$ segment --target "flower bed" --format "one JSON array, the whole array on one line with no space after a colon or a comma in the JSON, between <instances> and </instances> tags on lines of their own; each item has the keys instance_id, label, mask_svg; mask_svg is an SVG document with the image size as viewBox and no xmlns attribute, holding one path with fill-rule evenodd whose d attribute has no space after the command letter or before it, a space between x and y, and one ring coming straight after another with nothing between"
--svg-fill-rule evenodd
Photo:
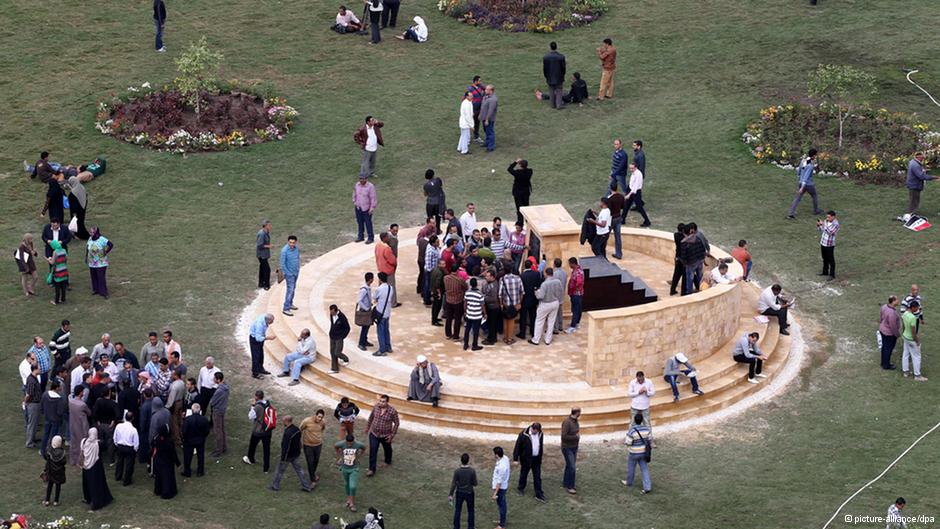
<instances>
[{"instance_id":1,"label":"flower bed","mask_svg":"<svg viewBox=\"0 0 940 529\"><path fill-rule=\"evenodd\" d=\"M819 152L817 160L821 172L841 176L868 183L900 184L904 182L907 164L915 151L925 151L927 165L940 164L940 133L931 131L929 125L918 120L916 115L889 111L885 109L862 109L846 118L842 148L838 146L838 119L836 109L826 104L816 106L800 104L770 106L761 110L760 119L747 125L742 139L750 148L758 163L770 163L786 168L794 168L809 148L816 148Z\"/></svg>"},{"instance_id":2,"label":"flower bed","mask_svg":"<svg viewBox=\"0 0 940 529\"><path fill-rule=\"evenodd\" d=\"M439 0L438 9L445 14L468 24L515 32L534 32L549 33L555 31L589 24L608 9L607 0Z\"/></svg>"},{"instance_id":3,"label":"flower bed","mask_svg":"<svg viewBox=\"0 0 940 529\"><path fill-rule=\"evenodd\" d=\"M202 94L202 108L198 115L186 102L181 93L170 87L154 90L148 82L138 87L129 87L126 94L99 103L95 126L101 133L115 137L123 141L156 149L178 152L216 151L282 139L288 133L299 113L280 98L266 98L254 91L252 87L243 87L234 82L216 92Z\"/></svg>"}]
</instances>

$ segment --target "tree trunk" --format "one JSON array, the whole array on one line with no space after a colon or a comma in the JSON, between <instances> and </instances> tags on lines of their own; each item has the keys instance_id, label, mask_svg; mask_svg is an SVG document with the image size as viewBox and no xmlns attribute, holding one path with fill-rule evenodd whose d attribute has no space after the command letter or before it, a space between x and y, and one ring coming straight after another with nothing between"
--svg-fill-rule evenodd
<instances>
[{"instance_id":1,"label":"tree trunk","mask_svg":"<svg viewBox=\"0 0 940 529\"><path fill-rule=\"evenodd\" d=\"M843 124L845 117L843 117L843 111L840 105L838 108L839 129L838 146L841 151L843 143ZM847 117L847 113L845 116Z\"/></svg>"}]
</instances>

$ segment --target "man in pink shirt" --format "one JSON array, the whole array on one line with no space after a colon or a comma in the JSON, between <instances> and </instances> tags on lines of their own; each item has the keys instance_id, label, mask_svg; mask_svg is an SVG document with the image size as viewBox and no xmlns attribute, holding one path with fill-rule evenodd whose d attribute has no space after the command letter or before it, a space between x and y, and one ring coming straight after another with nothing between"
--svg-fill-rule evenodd
<instances>
[{"instance_id":1,"label":"man in pink shirt","mask_svg":"<svg viewBox=\"0 0 940 529\"><path fill-rule=\"evenodd\" d=\"M356 219L358 227L358 233L355 242L362 242L364 239L364 230L369 234L365 244L372 244L374 240L372 217L377 204L376 194L374 185L368 181L368 175L360 175L358 182L354 187L352 199L355 209Z\"/></svg>"},{"instance_id":2,"label":"man in pink shirt","mask_svg":"<svg viewBox=\"0 0 940 529\"><path fill-rule=\"evenodd\" d=\"M891 358L894 348L901 333L900 319L897 308L899 304L898 297L893 295L888 298L888 302L880 308L880 316L879 329L881 345L881 368L887 370L892 370L897 367L891 363Z\"/></svg>"}]
</instances>

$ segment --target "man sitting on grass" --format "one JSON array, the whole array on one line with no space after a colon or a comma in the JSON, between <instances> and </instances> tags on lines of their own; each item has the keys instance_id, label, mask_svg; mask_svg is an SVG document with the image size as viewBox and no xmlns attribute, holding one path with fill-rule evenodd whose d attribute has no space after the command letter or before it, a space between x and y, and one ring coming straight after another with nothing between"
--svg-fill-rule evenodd
<instances>
[{"instance_id":1,"label":"man sitting on grass","mask_svg":"<svg viewBox=\"0 0 940 529\"><path fill-rule=\"evenodd\" d=\"M586 82L582 80L579 72L575 72L573 75L572 83L568 92L562 95L562 100L566 103L577 103L581 106L583 106L583 101L588 100L588 92ZM537 100L549 100L549 95L543 93L540 89L536 89L535 96Z\"/></svg>"},{"instance_id":2,"label":"man sitting on grass","mask_svg":"<svg viewBox=\"0 0 940 529\"><path fill-rule=\"evenodd\" d=\"M105 173L107 163L105 159L99 157L94 159L91 163L77 167L70 165L64 165L59 162L48 162L48 153L42 152L43 157L34 165L29 164L24 160L23 164L25 172L29 173L33 177L39 175L43 183L47 183L49 178L45 176L46 169L51 169L54 175L61 171L66 177L77 176L82 183L88 182Z\"/></svg>"},{"instance_id":3,"label":"man sitting on grass","mask_svg":"<svg viewBox=\"0 0 940 529\"><path fill-rule=\"evenodd\" d=\"M349 10L345 6L341 5L338 13L336 16L336 24L330 28L341 34L351 33L355 33L363 29L362 22Z\"/></svg>"}]
</instances>

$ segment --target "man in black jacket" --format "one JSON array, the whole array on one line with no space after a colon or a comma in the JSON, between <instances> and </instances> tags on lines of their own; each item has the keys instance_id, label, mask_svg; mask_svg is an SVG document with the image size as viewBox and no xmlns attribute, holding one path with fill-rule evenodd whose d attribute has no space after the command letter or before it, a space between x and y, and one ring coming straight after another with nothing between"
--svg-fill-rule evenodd
<instances>
[{"instance_id":1,"label":"man in black jacket","mask_svg":"<svg viewBox=\"0 0 940 529\"><path fill-rule=\"evenodd\" d=\"M564 103L563 98L563 84L565 80L566 70L566 61L565 56L557 51L557 42L550 42L550 52L544 55L543 60L543 74L548 85L549 89L548 94L553 108L559 109L563 107Z\"/></svg>"},{"instance_id":2,"label":"man in black jacket","mask_svg":"<svg viewBox=\"0 0 940 529\"><path fill-rule=\"evenodd\" d=\"M61 321L60 328L56 330L51 339L48 346L50 352L53 356L54 362L54 367L57 368L64 365L71 356L70 338L71 336L69 320L65 319Z\"/></svg>"},{"instance_id":3,"label":"man in black jacket","mask_svg":"<svg viewBox=\"0 0 940 529\"><path fill-rule=\"evenodd\" d=\"M67 252L68 250L68 245L72 238L72 234L67 227L62 226L61 219L54 219L42 229L42 239L45 245L45 254L46 258L52 257L53 251L49 243L51 240L57 240Z\"/></svg>"},{"instance_id":4,"label":"man in black jacket","mask_svg":"<svg viewBox=\"0 0 940 529\"><path fill-rule=\"evenodd\" d=\"M196 477L204 476L205 442L210 430L210 425L209 420L201 413L202 409L199 403L193 403L191 410L192 412L183 422L182 430L184 463L182 475L185 477L191 477L191 465L193 453L195 450L197 458L197 464Z\"/></svg>"},{"instance_id":5,"label":"man in black jacket","mask_svg":"<svg viewBox=\"0 0 940 529\"><path fill-rule=\"evenodd\" d=\"M339 373L339 359L348 365L349 359L343 352L344 339L348 336L350 329L349 323L347 317L339 310L337 305L333 304L329 306L330 318L330 327L329 332L331 364L331 373Z\"/></svg>"},{"instance_id":6,"label":"man in black jacket","mask_svg":"<svg viewBox=\"0 0 940 529\"><path fill-rule=\"evenodd\" d=\"M522 306L519 312L519 332L516 337L524 340L529 338L534 331L536 311L538 307L538 300L535 294L535 290L539 288L543 281L542 275L537 271L530 269L530 262L526 262L522 265L525 269L520 276L523 284L523 291Z\"/></svg>"},{"instance_id":7,"label":"man in black jacket","mask_svg":"<svg viewBox=\"0 0 940 529\"><path fill-rule=\"evenodd\" d=\"M521 431L517 438L513 452L513 461L520 463L521 467L517 491L518 495L522 496L526 487L529 471L532 471L536 499L544 503L546 499L542 490L541 475L542 454L544 449L543 436L540 423L536 422L527 428Z\"/></svg>"},{"instance_id":8,"label":"man in black jacket","mask_svg":"<svg viewBox=\"0 0 940 529\"><path fill-rule=\"evenodd\" d=\"M284 416L283 423L285 428L282 439L281 448L281 456L275 474L273 481L269 488L274 491L280 490L280 482L288 464L290 464L298 475L302 488L306 492L312 491L310 482L300 462L302 434L299 428L293 424L292 416Z\"/></svg>"}]
</instances>

